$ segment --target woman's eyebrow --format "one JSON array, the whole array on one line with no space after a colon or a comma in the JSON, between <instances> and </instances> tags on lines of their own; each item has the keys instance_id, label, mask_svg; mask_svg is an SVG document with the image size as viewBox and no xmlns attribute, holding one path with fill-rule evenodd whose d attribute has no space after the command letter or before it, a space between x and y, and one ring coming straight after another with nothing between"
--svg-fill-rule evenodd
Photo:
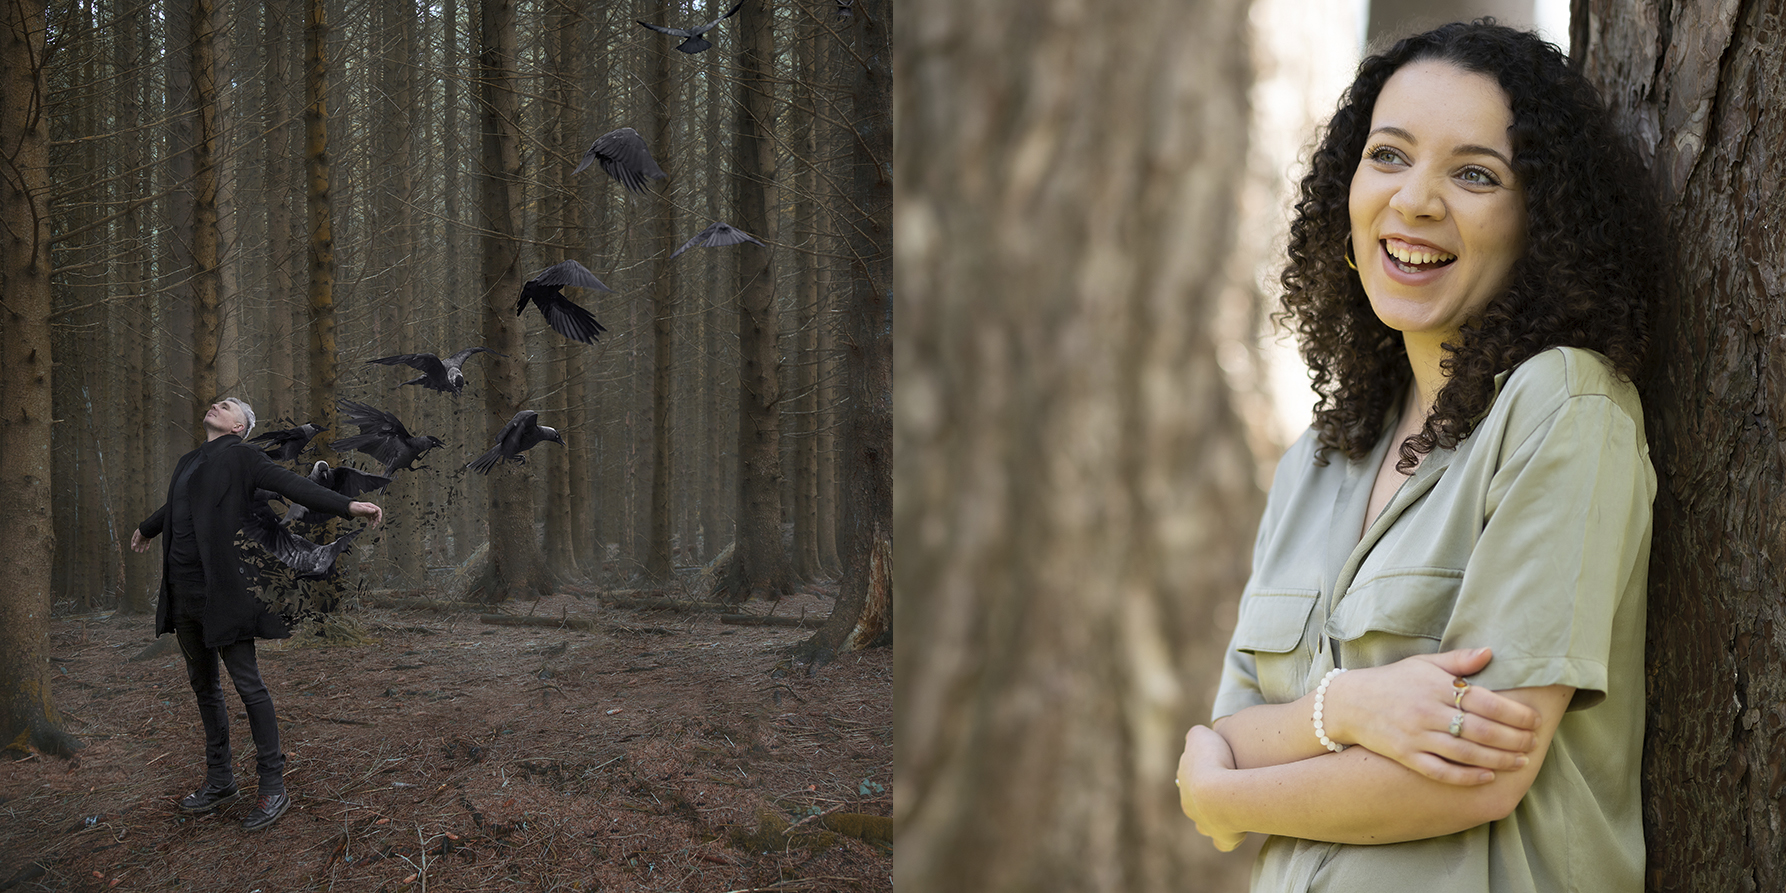
<instances>
[{"instance_id":1,"label":"woman's eyebrow","mask_svg":"<svg viewBox=\"0 0 1786 893\"><path fill-rule=\"evenodd\" d=\"M1456 147L1453 151L1453 155L1485 155L1495 158L1510 169L1513 167L1510 159L1500 151L1490 147L1472 144L1465 144ZM1387 125L1371 130L1370 137L1385 134L1417 145L1419 141L1409 131L1392 125Z\"/></svg>"}]
</instances>

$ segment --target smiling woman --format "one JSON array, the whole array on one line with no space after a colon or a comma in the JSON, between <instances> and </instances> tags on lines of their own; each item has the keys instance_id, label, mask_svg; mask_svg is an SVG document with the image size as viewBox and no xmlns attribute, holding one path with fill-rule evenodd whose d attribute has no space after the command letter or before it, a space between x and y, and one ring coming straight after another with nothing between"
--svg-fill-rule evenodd
<instances>
[{"instance_id":1,"label":"smiling woman","mask_svg":"<svg viewBox=\"0 0 1786 893\"><path fill-rule=\"evenodd\" d=\"M1665 278L1647 181L1590 87L1539 37L1480 21L1416 35L1363 62L1303 179L1284 276L1284 316L1295 323L1319 398L1312 426L1279 463L1226 660L1212 728L1192 728L1178 769L1182 808L1222 850L1255 832L1267 835L1254 875L1254 891L1517 891L1642 889L1644 854L1638 778L1642 747L1645 590L1655 488L1633 376L1645 353L1645 309Z\"/></svg>"}]
</instances>

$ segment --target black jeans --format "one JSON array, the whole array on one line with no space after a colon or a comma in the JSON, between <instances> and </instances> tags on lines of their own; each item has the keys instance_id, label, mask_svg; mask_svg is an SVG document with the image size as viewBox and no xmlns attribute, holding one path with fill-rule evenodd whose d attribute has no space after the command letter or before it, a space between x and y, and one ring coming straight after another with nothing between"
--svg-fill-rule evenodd
<instances>
[{"instance_id":1,"label":"black jeans","mask_svg":"<svg viewBox=\"0 0 1786 893\"><path fill-rule=\"evenodd\" d=\"M174 628L186 665L189 682L195 694L206 737L207 784L219 786L233 782L228 713L219 673L220 657L248 714L252 736L256 746L260 795L283 793L284 755L280 747L278 727L273 702L259 674L253 638L212 649L204 646L201 620L204 596L202 587L182 586L174 583Z\"/></svg>"}]
</instances>

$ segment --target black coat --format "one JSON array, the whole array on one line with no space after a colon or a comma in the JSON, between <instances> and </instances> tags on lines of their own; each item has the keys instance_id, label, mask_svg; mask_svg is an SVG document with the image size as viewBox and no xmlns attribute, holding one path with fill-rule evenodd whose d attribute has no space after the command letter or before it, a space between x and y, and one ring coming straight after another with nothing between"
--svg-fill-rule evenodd
<instances>
[{"instance_id":1,"label":"black coat","mask_svg":"<svg viewBox=\"0 0 1786 893\"><path fill-rule=\"evenodd\" d=\"M247 580L248 571L238 549L237 536L257 488L273 491L314 511L350 518L351 499L279 466L257 448L243 443L238 435L226 435L210 441L181 457L171 480L178 480L190 464L197 463L187 486L197 547L205 571L207 598L202 618L205 647L221 647L248 638L285 638L291 635L284 622L255 597ZM163 579L156 617L156 634L174 632L168 585L168 551L172 535L163 544ZM169 522L166 503L137 527L146 539L161 535ZM174 496L170 482L168 501Z\"/></svg>"}]
</instances>

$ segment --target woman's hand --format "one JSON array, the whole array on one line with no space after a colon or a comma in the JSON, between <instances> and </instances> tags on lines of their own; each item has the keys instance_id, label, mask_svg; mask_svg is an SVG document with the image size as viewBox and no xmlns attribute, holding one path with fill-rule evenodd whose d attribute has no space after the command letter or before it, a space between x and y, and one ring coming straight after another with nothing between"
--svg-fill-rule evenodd
<instances>
[{"instance_id":1,"label":"woman's hand","mask_svg":"<svg viewBox=\"0 0 1786 893\"><path fill-rule=\"evenodd\" d=\"M1539 715L1532 708L1478 685L1463 689L1461 699L1455 680L1481 671L1493 657L1488 648L1418 655L1385 666L1352 670L1331 680L1324 702L1324 722L1332 739L1361 745L1435 781L1458 785L1480 785L1494 780L1494 772L1523 768L1535 744ZM1452 734L1453 721L1461 714L1463 718Z\"/></svg>"},{"instance_id":2,"label":"woman's hand","mask_svg":"<svg viewBox=\"0 0 1786 893\"><path fill-rule=\"evenodd\" d=\"M139 529L133 529L131 542L130 546L134 552L141 553L146 552L150 547L150 539L143 537Z\"/></svg>"},{"instance_id":3,"label":"woman's hand","mask_svg":"<svg viewBox=\"0 0 1786 893\"><path fill-rule=\"evenodd\" d=\"M1238 847L1247 835L1245 831L1222 827L1214 817L1208 799L1211 784L1218 780L1221 773L1235 770L1235 761L1230 746L1220 734L1204 726L1195 726L1186 734L1186 746L1179 762L1177 778L1182 811L1195 822L1198 832L1210 838L1219 851L1228 852Z\"/></svg>"}]
</instances>

